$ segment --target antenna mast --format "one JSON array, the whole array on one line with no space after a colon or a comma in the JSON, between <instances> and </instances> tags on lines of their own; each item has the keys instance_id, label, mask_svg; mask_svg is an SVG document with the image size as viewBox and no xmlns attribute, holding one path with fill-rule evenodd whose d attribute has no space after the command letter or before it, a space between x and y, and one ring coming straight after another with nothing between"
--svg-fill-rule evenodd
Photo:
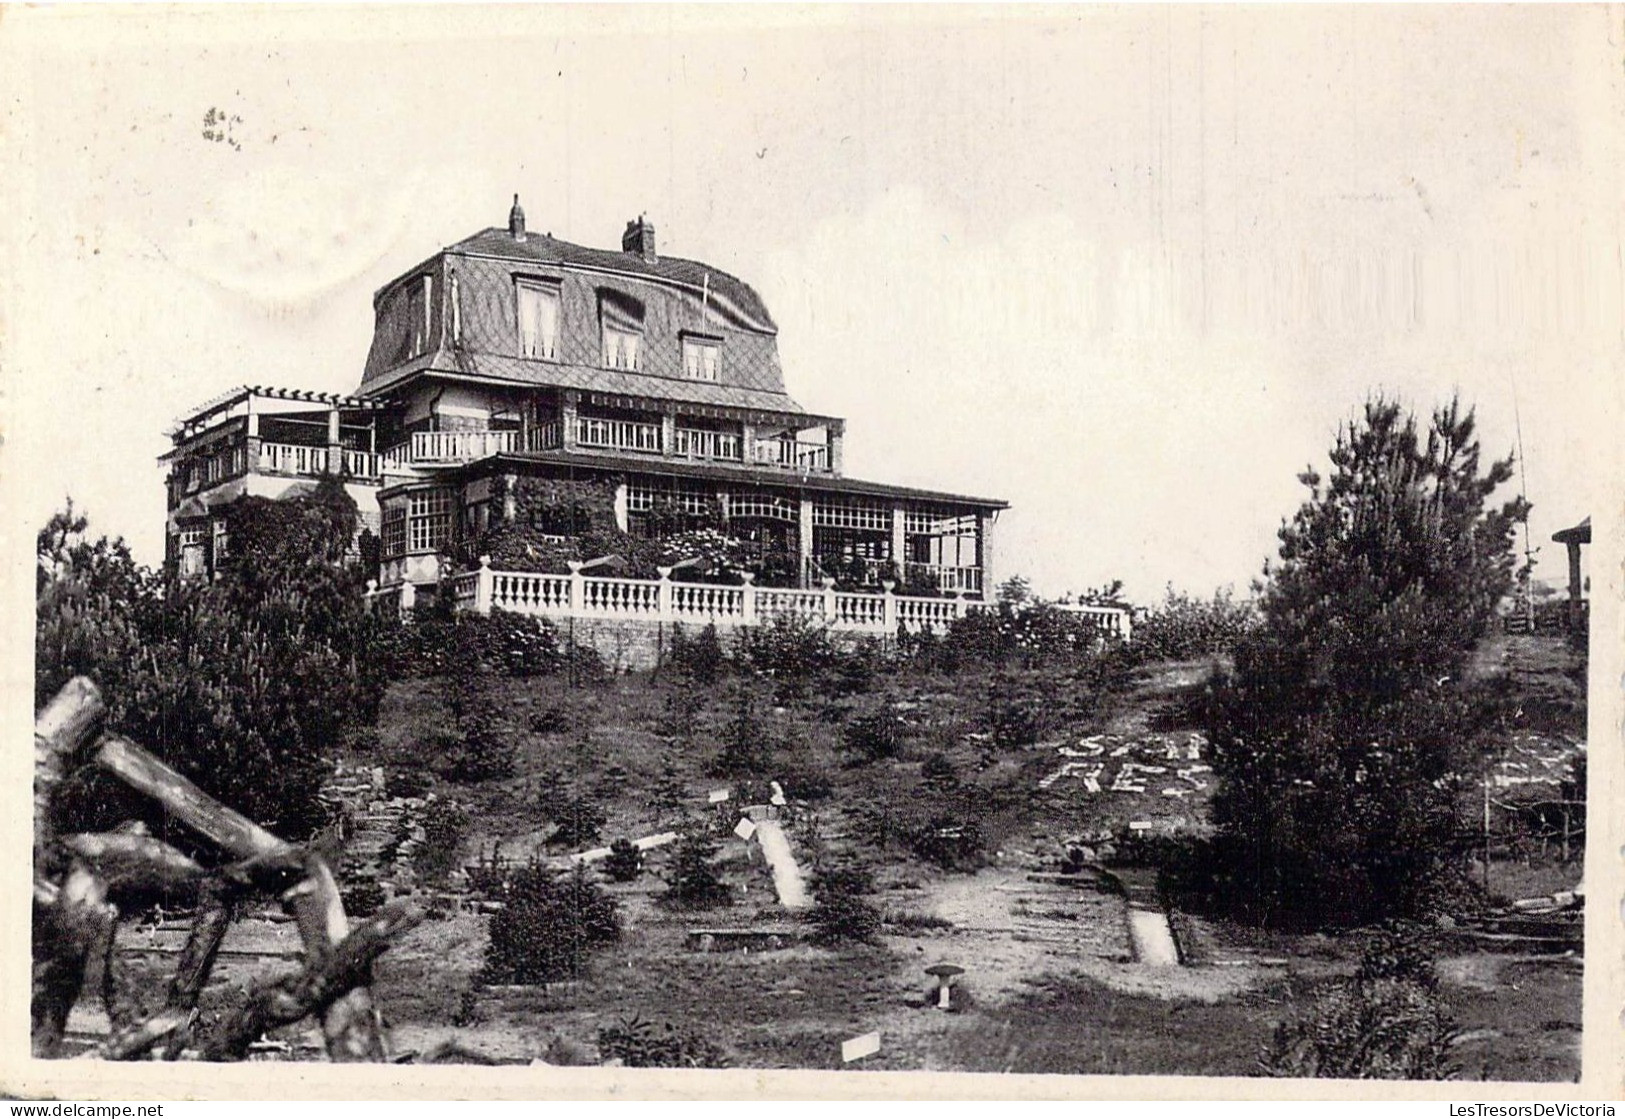
<instances>
[{"instance_id":1,"label":"antenna mast","mask_svg":"<svg viewBox=\"0 0 1625 1119\"><path fill-rule=\"evenodd\" d=\"M1535 634L1535 614L1533 602L1533 552L1530 541L1528 514L1526 462L1521 432L1521 421L1515 372L1509 368L1509 379L1512 389L1521 498L1525 507L1523 522L1525 565L1524 589L1526 621L1530 635Z\"/></svg>"}]
</instances>

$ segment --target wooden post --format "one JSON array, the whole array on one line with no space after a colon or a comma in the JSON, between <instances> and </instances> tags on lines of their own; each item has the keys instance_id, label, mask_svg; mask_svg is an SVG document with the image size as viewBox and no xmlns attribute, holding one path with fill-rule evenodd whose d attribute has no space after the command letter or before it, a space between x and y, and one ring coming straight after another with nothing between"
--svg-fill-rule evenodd
<instances>
[{"instance_id":1,"label":"wooden post","mask_svg":"<svg viewBox=\"0 0 1625 1119\"><path fill-rule=\"evenodd\" d=\"M813 541L814 531L812 498L803 495L799 503L798 536L799 582L802 587L811 587L811 560L813 553Z\"/></svg>"},{"instance_id":2,"label":"wooden post","mask_svg":"<svg viewBox=\"0 0 1625 1119\"><path fill-rule=\"evenodd\" d=\"M571 452L577 448L578 440L577 422L578 418L578 394L571 390L565 390L560 397L560 423L561 427L560 448Z\"/></svg>"}]
</instances>

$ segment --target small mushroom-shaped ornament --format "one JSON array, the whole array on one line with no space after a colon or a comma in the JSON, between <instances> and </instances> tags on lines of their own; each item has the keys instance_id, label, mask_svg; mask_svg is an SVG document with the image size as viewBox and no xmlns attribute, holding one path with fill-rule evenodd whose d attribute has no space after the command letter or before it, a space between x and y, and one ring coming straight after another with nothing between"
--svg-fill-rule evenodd
<instances>
[{"instance_id":1,"label":"small mushroom-shaped ornament","mask_svg":"<svg viewBox=\"0 0 1625 1119\"><path fill-rule=\"evenodd\" d=\"M952 964L938 963L924 969L927 974L936 978L938 983L937 1000L937 1008L948 1011L951 1007L951 989L954 977L963 974L966 969Z\"/></svg>"}]
</instances>

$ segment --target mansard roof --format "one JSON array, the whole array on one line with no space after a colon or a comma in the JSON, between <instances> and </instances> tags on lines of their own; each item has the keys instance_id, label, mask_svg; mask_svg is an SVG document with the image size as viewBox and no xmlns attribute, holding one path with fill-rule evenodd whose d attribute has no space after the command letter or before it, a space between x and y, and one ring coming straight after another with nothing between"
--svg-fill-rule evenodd
<instances>
[{"instance_id":1,"label":"mansard roof","mask_svg":"<svg viewBox=\"0 0 1625 1119\"><path fill-rule=\"evenodd\" d=\"M517 240L507 228L490 227L447 247L446 252L516 261L560 265L626 275L673 284L699 293L705 290L718 305L734 311L741 324L765 334L774 334L778 330L761 298L749 284L705 262L661 255L650 260L635 253L584 246L545 235L527 234L524 240Z\"/></svg>"}]
</instances>

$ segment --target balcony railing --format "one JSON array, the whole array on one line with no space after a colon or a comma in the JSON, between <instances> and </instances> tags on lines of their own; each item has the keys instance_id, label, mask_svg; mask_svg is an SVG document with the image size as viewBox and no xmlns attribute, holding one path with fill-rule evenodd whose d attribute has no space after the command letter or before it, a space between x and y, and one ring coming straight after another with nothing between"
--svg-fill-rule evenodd
<instances>
[{"instance_id":1,"label":"balcony railing","mask_svg":"<svg viewBox=\"0 0 1625 1119\"><path fill-rule=\"evenodd\" d=\"M414 432L407 442L390 449L381 456L385 464L391 466L434 465L469 462L518 449L519 432L515 431L471 430L467 431L446 431Z\"/></svg>"},{"instance_id":2,"label":"balcony railing","mask_svg":"<svg viewBox=\"0 0 1625 1119\"><path fill-rule=\"evenodd\" d=\"M535 452L556 450L562 448L562 438L563 426L561 421L552 419L529 429L526 435L525 445L528 452Z\"/></svg>"},{"instance_id":3,"label":"balcony railing","mask_svg":"<svg viewBox=\"0 0 1625 1119\"><path fill-rule=\"evenodd\" d=\"M774 466L786 469L825 472L829 470L829 450L827 444L783 439L756 440L753 452L753 460L756 464Z\"/></svg>"},{"instance_id":4,"label":"balcony railing","mask_svg":"<svg viewBox=\"0 0 1625 1119\"><path fill-rule=\"evenodd\" d=\"M741 460L741 437L735 433L683 428L679 427L674 432L674 453L679 456L736 461Z\"/></svg>"},{"instance_id":5,"label":"balcony railing","mask_svg":"<svg viewBox=\"0 0 1625 1119\"><path fill-rule=\"evenodd\" d=\"M969 612L986 608L983 603L953 595L929 598L883 593L844 593L829 587L811 590L757 587L748 582L738 586L680 583L664 578L656 580L587 576L574 563L570 575L499 571L486 566L451 577L452 596L458 610L487 614L494 609L533 616L561 618L603 618L744 626L767 624L777 617L790 616L841 631L894 634L900 629L941 631ZM1127 640L1130 636L1129 611L1102 607L1070 607L1071 612L1089 615L1100 633ZM407 585L368 592L375 609L411 610L416 592Z\"/></svg>"},{"instance_id":6,"label":"balcony railing","mask_svg":"<svg viewBox=\"0 0 1625 1119\"><path fill-rule=\"evenodd\" d=\"M662 430L660 424L637 421L604 419L593 417L576 417L576 443L585 447L657 453L662 452Z\"/></svg>"}]
</instances>

